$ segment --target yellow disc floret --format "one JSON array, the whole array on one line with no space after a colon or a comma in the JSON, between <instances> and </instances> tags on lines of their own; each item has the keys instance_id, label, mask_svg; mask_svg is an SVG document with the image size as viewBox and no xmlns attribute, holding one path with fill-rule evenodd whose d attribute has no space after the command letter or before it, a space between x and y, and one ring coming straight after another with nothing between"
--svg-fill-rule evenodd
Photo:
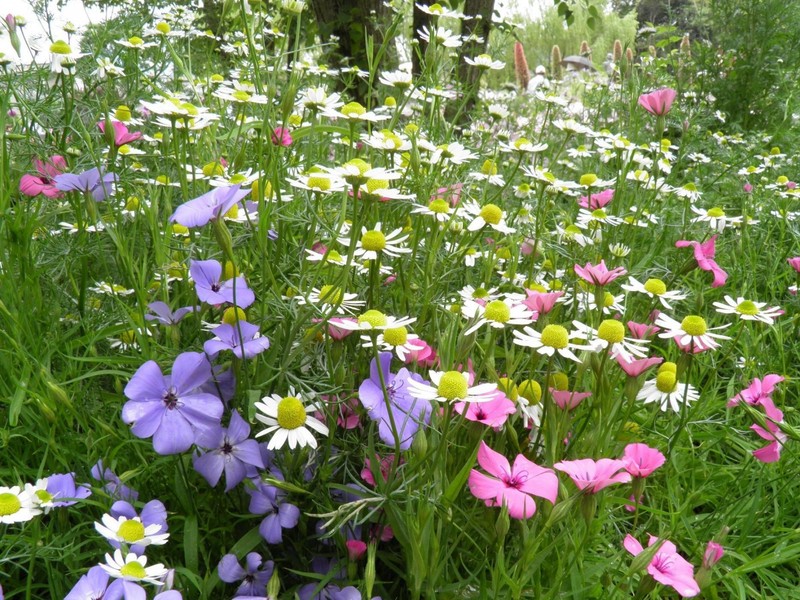
<instances>
[{"instance_id":1,"label":"yellow disc floret","mask_svg":"<svg viewBox=\"0 0 800 600\"><path fill-rule=\"evenodd\" d=\"M667 289L665 284L662 280L655 278L651 278L646 281L644 285L644 289L648 292L656 296L660 296L666 293Z\"/></svg>"},{"instance_id":2,"label":"yellow disc floret","mask_svg":"<svg viewBox=\"0 0 800 600\"><path fill-rule=\"evenodd\" d=\"M545 327L541 334L541 342L544 346L548 346L559 350L568 347L569 339L568 331L561 325L550 324Z\"/></svg>"},{"instance_id":3,"label":"yellow disc floret","mask_svg":"<svg viewBox=\"0 0 800 600\"><path fill-rule=\"evenodd\" d=\"M367 311L358 317L358 324L367 323L373 327L381 327L387 325L387 320L386 315L376 310L372 309Z\"/></svg>"},{"instance_id":4,"label":"yellow disc floret","mask_svg":"<svg viewBox=\"0 0 800 600\"><path fill-rule=\"evenodd\" d=\"M134 519L130 519L121 523L118 529L117 533L119 537L129 544L137 542L141 540L145 537L145 529L143 524L141 521Z\"/></svg>"},{"instance_id":5,"label":"yellow disc floret","mask_svg":"<svg viewBox=\"0 0 800 600\"><path fill-rule=\"evenodd\" d=\"M510 318L510 309L506 303L501 300L493 300L486 305L484 315L486 319L499 323L506 323Z\"/></svg>"},{"instance_id":6,"label":"yellow disc floret","mask_svg":"<svg viewBox=\"0 0 800 600\"><path fill-rule=\"evenodd\" d=\"M368 231L361 237L361 244L364 250L379 252L385 249L386 245L386 239L384 234L380 231L376 230Z\"/></svg>"},{"instance_id":7,"label":"yellow disc floret","mask_svg":"<svg viewBox=\"0 0 800 600\"><path fill-rule=\"evenodd\" d=\"M707 330L707 326L706 322L702 317L694 315L686 316L681 323L681 327L689 336L701 336L705 334Z\"/></svg>"},{"instance_id":8,"label":"yellow disc floret","mask_svg":"<svg viewBox=\"0 0 800 600\"><path fill-rule=\"evenodd\" d=\"M402 346L408 341L408 331L406 327L397 327L395 328L389 328L385 330L383 334L384 338L384 341L392 346Z\"/></svg>"},{"instance_id":9,"label":"yellow disc floret","mask_svg":"<svg viewBox=\"0 0 800 600\"><path fill-rule=\"evenodd\" d=\"M297 397L289 396L281 399L277 408L277 423L281 428L291 430L301 427L305 424L307 416L302 402Z\"/></svg>"},{"instance_id":10,"label":"yellow disc floret","mask_svg":"<svg viewBox=\"0 0 800 600\"><path fill-rule=\"evenodd\" d=\"M615 344L623 341L625 334L624 325L620 322L612 319L608 319L601 322L600 326L598 328L598 337L603 340L611 344Z\"/></svg>"},{"instance_id":11,"label":"yellow disc floret","mask_svg":"<svg viewBox=\"0 0 800 600\"><path fill-rule=\"evenodd\" d=\"M736 308L737 312L744 315L756 315L760 312L758 308L755 303L749 300L745 300L738 304Z\"/></svg>"},{"instance_id":12,"label":"yellow disc floret","mask_svg":"<svg viewBox=\"0 0 800 600\"><path fill-rule=\"evenodd\" d=\"M462 373L455 371L448 371L442 375L437 390L439 396L449 401L460 400L467 396L468 386L467 382Z\"/></svg>"},{"instance_id":13,"label":"yellow disc floret","mask_svg":"<svg viewBox=\"0 0 800 600\"><path fill-rule=\"evenodd\" d=\"M483 218L487 223L494 225L498 224L502 219L502 212L501 208L494 204L490 203L483 207L480 211L479 216Z\"/></svg>"},{"instance_id":14,"label":"yellow disc floret","mask_svg":"<svg viewBox=\"0 0 800 600\"><path fill-rule=\"evenodd\" d=\"M134 560L124 565L120 570L120 574L126 579L139 580L146 578L147 574L144 568L138 561Z\"/></svg>"},{"instance_id":15,"label":"yellow disc floret","mask_svg":"<svg viewBox=\"0 0 800 600\"><path fill-rule=\"evenodd\" d=\"M10 493L2 493L0 496L0 516L12 515L18 512L21 508L21 503L17 495Z\"/></svg>"}]
</instances>

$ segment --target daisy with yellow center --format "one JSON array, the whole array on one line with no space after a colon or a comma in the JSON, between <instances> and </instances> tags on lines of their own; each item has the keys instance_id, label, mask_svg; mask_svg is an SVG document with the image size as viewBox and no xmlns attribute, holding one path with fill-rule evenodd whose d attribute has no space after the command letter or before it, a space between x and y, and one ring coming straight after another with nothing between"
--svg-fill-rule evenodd
<instances>
[{"instance_id":1,"label":"daisy with yellow center","mask_svg":"<svg viewBox=\"0 0 800 600\"><path fill-rule=\"evenodd\" d=\"M615 359L619 357L627 363L631 363L637 358L645 358L648 354L647 345L649 340L625 337L625 327L623 323L614 319L608 319L601 322L597 329L573 320L573 325L577 331L584 335L589 346L597 352L608 348L610 357Z\"/></svg>"},{"instance_id":2,"label":"daisy with yellow center","mask_svg":"<svg viewBox=\"0 0 800 600\"><path fill-rule=\"evenodd\" d=\"M313 288L306 298L300 295L296 296L299 305L316 305L325 313L337 314L341 315L353 313L355 309L359 309L366 303L361 300L357 300L358 296L354 293L346 293L340 287L333 285L324 285L320 288Z\"/></svg>"},{"instance_id":3,"label":"daisy with yellow center","mask_svg":"<svg viewBox=\"0 0 800 600\"><path fill-rule=\"evenodd\" d=\"M295 392L294 388L289 388L289 394L283 397L277 394L266 396L261 401L254 404L257 410L256 419L267 425L267 428L257 433L255 437L271 435L268 445L269 450L281 449L287 441L290 449L300 448L308 446L313 449L317 449L317 442L309 428L324 436L330 434L327 426L317 419L309 414L319 410L319 406L313 403L304 404L302 396Z\"/></svg>"},{"instance_id":4,"label":"daisy with yellow center","mask_svg":"<svg viewBox=\"0 0 800 600\"><path fill-rule=\"evenodd\" d=\"M451 207L450 203L443 199L439 198L434 198L427 206L417 205L410 211L415 214L421 214L432 217L439 222L446 222L455 216L456 211Z\"/></svg>"},{"instance_id":5,"label":"daisy with yellow center","mask_svg":"<svg viewBox=\"0 0 800 600\"><path fill-rule=\"evenodd\" d=\"M699 216L691 219L691 222L707 222L712 230L722 232L728 224L735 225L739 225L743 222L743 217L732 217L726 214L722 208L718 207L713 207L709 209L702 209L692 204L691 210Z\"/></svg>"},{"instance_id":6,"label":"daisy with yellow center","mask_svg":"<svg viewBox=\"0 0 800 600\"><path fill-rule=\"evenodd\" d=\"M413 379L408 380L408 391L413 397L426 400L433 400L441 402L486 402L495 398L497 390L497 385L492 383L486 383L473 386L469 386L469 373L454 371L429 371L429 375L432 385L428 385L423 382L418 382Z\"/></svg>"},{"instance_id":7,"label":"daisy with yellow center","mask_svg":"<svg viewBox=\"0 0 800 600\"><path fill-rule=\"evenodd\" d=\"M0 486L0 523L6 524L29 521L42 512L38 505L37 499L34 488L30 487L24 490L19 486L7 487Z\"/></svg>"},{"instance_id":8,"label":"daisy with yellow center","mask_svg":"<svg viewBox=\"0 0 800 600\"><path fill-rule=\"evenodd\" d=\"M578 338L585 339L579 331L568 331L564 326L556 324L549 324L540 332L528 326L523 327L523 332L513 331L514 343L518 345L535 349L537 353L550 357L557 353L566 358L579 362L581 361L572 350L586 350L593 351L592 346L574 344L569 340Z\"/></svg>"},{"instance_id":9,"label":"daisy with yellow center","mask_svg":"<svg viewBox=\"0 0 800 600\"><path fill-rule=\"evenodd\" d=\"M469 335L487 323L492 328L501 329L511 325L530 325L534 320L535 315L524 304L506 299L496 299L485 303L481 303L470 300L466 301L461 309L462 315L473 323L464 331L464 335Z\"/></svg>"},{"instance_id":10,"label":"daisy with yellow center","mask_svg":"<svg viewBox=\"0 0 800 600\"><path fill-rule=\"evenodd\" d=\"M162 529L162 525L158 523L153 523L149 525L144 525L140 517L129 519L124 516L116 518L109 514L105 514L101 517L102 523L95 522L95 530L106 538L129 546L136 545L140 546L159 545L167 544L169 533L159 533Z\"/></svg>"},{"instance_id":11,"label":"daisy with yellow center","mask_svg":"<svg viewBox=\"0 0 800 600\"><path fill-rule=\"evenodd\" d=\"M653 278L648 279L643 283L630 276L628 283L620 285L624 291L641 293L645 294L651 298L657 298L664 307L671 310L673 308L668 301L680 301L686 298L688 294L675 290L668 290L665 283L661 279Z\"/></svg>"},{"instance_id":12,"label":"daisy with yellow center","mask_svg":"<svg viewBox=\"0 0 800 600\"><path fill-rule=\"evenodd\" d=\"M397 228L387 235L381 230L382 225L379 221L371 231L362 226L361 233L361 239L357 242L357 246L355 252L355 257L364 260L374 260L378 258L379 254L385 254L390 256L397 257L405 253L411 253L411 249L399 245L408 239L409 235L403 233L403 228ZM343 237L338 239L338 242L346 245L350 243L349 238Z\"/></svg>"},{"instance_id":13,"label":"daisy with yellow center","mask_svg":"<svg viewBox=\"0 0 800 600\"><path fill-rule=\"evenodd\" d=\"M373 344L373 338L368 335L364 335L360 336L363 348L372 348L374 345L383 351L394 352L400 360L405 361L408 355L424 350L427 346L420 339L418 335L409 332L406 326L400 326L386 329L376 335Z\"/></svg>"},{"instance_id":14,"label":"daisy with yellow center","mask_svg":"<svg viewBox=\"0 0 800 600\"><path fill-rule=\"evenodd\" d=\"M106 564L100 564L100 567L112 577L129 581L150 583L159 586L164 585L163 579L167 575L168 571L163 564L157 564L147 567L147 557L143 555L139 556L131 552L124 556L121 550L117 549L114 553L113 558L110 554L105 554Z\"/></svg>"},{"instance_id":15,"label":"daisy with yellow center","mask_svg":"<svg viewBox=\"0 0 800 600\"><path fill-rule=\"evenodd\" d=\"M314 171L300 176L295 179L287 179L292 186L314 192L326 194L342 191L346 188L346 184L344 180L332 174L319 171Z\"/></svg>"},{"instance_id":16,"label":"daisy with yellow center","mask_svg":"<svg viewBox=\"0 0 800 600\"><path fill-rule=\"evenodd\" d=\"M656 326L660 327L664 330L658 334L660 338L673 338L681 349L696 352L717 348L720 344L715 340L726 340L731 338L727 336L711 332L727 328L730 324L712 328L708 327L705 319L696 315L689 315L679 322L662 312L655 322Z\"/></svg>"},{"instance_id":17,"label":"daisy with yellow center","mask_svg":"<svg viewBox=\"0 0 800 600\"><path fill-rule=\"evenodd\" d=\"M380 331L402 327L409 325L414 322L417 318L409 317L400 317L400 318L385 314L375 309L370 309L358 316L355 322L351 321L337 323L337 327L354 331L367 331L371 330Z\"/></svg>"},{"instance_id":18,"label":"daisy with yellow center","mask_svg":"<svg viewBox=\"0 0 800 600\"><path fill-rule=\"evenodd\" d=\"M656 378L647 381L637 395L637 400L642 400L645 404L652 403L659 403L661 411L665 411L670 407L675 413L680 412L682 403L688 404L699 399L699 394L695 388L687 383L680 383L677 378L677 368L674 362L665 362L659 367Z\"/></svg>"},{"instance_id":19,"label":"daisy with yellow center","mask_svg":"<svg viewBox=\"0 0 800 600\"><path fill-rule=\"evenodd\" d=\"M744 320L759 321L770 325L774 324L776 318L785 313L780 307L767 307L766 303L748 300L743 297L739 297L734 300L731 296L725 295L725 302L714 302L713 304L719 313L724 314L733 314L738 315L740 319Z\"/></svg>"},{"instance_id":20,"label":"daisy with yellow center","mask_svg":"<svg viewBox=\"0 0 800 600\"><path fill-rule=\"evenodd\" d=\"M481 206L473 201L468 201L463 204L463 210L473 218L467 228L470 231L477 231L488 225L494 230L507 234L514 233L515 229L508 226L505 220L505 212L498 206L492 203Z\"/></svg>"}]
</instances>

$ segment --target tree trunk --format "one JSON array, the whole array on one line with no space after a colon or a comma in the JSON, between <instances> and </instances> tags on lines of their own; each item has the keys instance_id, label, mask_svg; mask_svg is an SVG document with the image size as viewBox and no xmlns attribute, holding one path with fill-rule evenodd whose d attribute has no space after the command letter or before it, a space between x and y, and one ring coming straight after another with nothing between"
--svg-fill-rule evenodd
<instances>
[{"instance_id":1,"label":"tree trunk","mask_svg":"<svg viewBox=\"0 0 800 600\"><path fill-rule=\"evenodd\" d=\"M465 42L461 49L457 71L457 77L463 96L464 107L459 118L459 123L464 123L476 103L482 70L466 63L464 57L474 58L479 55L486 53L491 26L495 0L465 0L464 13L474 18L462 21L462 36L481 38L482 41L472 40Z\"/></svg>"}]
</instances>

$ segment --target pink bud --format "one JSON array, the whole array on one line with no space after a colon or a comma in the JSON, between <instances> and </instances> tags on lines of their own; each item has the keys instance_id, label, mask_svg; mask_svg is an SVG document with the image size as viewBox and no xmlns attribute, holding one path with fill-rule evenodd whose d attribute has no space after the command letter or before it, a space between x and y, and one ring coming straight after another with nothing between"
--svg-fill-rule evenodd
<instances>
[{"instance_id":1,"label":"pink bud","mask_svg":"<svg viewBox=\"0 0 800 600\"><path fill-rule=\"evenodd\" d=\"M362 541L358 540L348 540L346 544L348 555L349 560L355 562L361 559L365 554L367 550L367 544Z\"/></svg>"},{"instance_id":2,"label":"pink bud","mask_svg":"<svg viewBox=\"0 0 800 600\"><path fill-rule=\"evenodd\" d=\"M744 184L743 189L745 193L752 193L753 188L752 184L749 183L749 182Z\"/></svg>"},{"instance_id":3,"label":"pink bud","mask_svg":"<svg viewBox=\"0 0 800 600\"><path fill-rule=\"evenodd\" d=\"M718 543L713 541L709 541L703 556L702 567L706 569L710 569L724 556L724 548Z\"/></svg>"}]
</instances>

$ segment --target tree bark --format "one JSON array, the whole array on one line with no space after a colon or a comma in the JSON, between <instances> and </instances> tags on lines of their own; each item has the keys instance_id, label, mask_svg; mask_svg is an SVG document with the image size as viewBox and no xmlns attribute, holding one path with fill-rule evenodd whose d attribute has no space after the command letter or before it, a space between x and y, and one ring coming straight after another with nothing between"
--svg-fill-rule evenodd
<instances>
[{"instance_id":1,"label":"tree bark","mask_svg":"<svg viewBox=\"0 0 800 600\"><path fill-rule=\"evenodd\" d=\"M466 37L474 36L482 41L475 39L465 42L461 49L457 71L458 82L464 96L461 101L465 104L458 122L464 123L476 103L482 70L465 62L464 57L474 58L479 55L486 53L492 22L492 14L496 0L465 0L464 13L473 18L464 20L462 24L462 35Z\"/></svg>"}]
</instances>

